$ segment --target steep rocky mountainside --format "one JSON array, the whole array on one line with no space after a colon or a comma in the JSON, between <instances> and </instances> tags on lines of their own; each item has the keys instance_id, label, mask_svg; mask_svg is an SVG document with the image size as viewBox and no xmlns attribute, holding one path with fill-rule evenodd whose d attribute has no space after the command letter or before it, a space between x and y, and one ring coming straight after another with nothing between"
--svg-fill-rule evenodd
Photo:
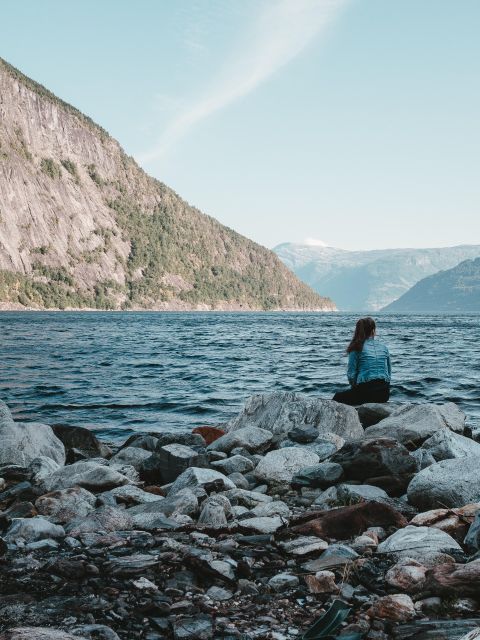
<instances>
[{"instance_id":1,"label":"steep rocky mountainside","mask_svg":"<svg viewBox=\"0 0 480 640\"><path fill-rule=\"evenodd\" d=\"M452 247L417 249L393 249L362 251L348 251L331 247L284 243L273 249L286 265L295 272L297 276L314 289L333 298L340 309L355 311L378 310L397 299L423 278L443 270L453 268L464 260L480 257L480 245L468 245Z\"/></svg>"},{"instance_id":2,"label":"steep rocky mountainside","mask_svg":"<svg viewBox=\"0 0 480 640\"><path fill-rule=\"evenodd\" d=\"M331 301L315 293L292 274L272 252L254 243L189 205L168 187L146 174L101 127L8 64L0 58L0 306L4 308L56 308L247 309L302 309L331 310L335 308Z\"/></svg>"},{"instance_id":3,"label":"steep rocky mountainside","mask_svg":"<svg viewBox=\"0 0 480 640\"><path fill-rule=\"evenodd\" d=\"M386 307L384 311L404 313L476 313L480 312L480 258L473 260L468 260L451 269L444 271L423 279L397 300Z\"/></svg>"}]
</instances>

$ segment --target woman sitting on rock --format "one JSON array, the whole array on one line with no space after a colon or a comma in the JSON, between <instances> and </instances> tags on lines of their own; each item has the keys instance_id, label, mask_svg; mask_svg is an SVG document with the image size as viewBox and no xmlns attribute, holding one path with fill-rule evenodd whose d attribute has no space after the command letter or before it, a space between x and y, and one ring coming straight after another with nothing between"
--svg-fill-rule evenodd
<instances>
[{"instance_id":1,"label":"woman sitting on rock","mask_svg":"<svg viewBox=\"0 0 480 640\"><path fill-rule=\"evenodd\" d=\"M384 344L375 339L376 329L375 321L370 317L358 319L353 337L347 348L348 360L348 366L347 375L351 388L345 391L338 392L334 395L333 400L350 405L358 405L370 402L387 402L390 394L391 366L389 351Z\"/></svg>"}]
</instances>

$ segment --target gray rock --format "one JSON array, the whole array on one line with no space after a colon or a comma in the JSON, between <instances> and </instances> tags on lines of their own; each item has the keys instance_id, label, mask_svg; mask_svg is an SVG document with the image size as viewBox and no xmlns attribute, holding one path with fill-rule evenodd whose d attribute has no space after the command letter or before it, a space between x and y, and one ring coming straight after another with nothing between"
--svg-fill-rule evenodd
<instances>
[{"instance_id":1,"label":"gray rock","mask_svg":"<svg viewBox=\"0 0 480 640\"><path fill-rule=\"evenodd\" d=\"M436 461L432 454L428 451L422 448L420 448L410 453L411 457L415 458L417 461L419 466L419 470L422 470L435 463Z\"/></svg>"},{"instance_id":2,"label":"gray rock","mask_svg":"<svg viewBox=\"0 0 480 640\"><path fill-rule=\"evenodd\" d=\"M130 506L154 502L161 500L163 497L143 490L134 485L129 484L117 487L107 492L102 493L98 496L98 500L101 502L112 505L117 504L125 504Z\"/></svg>"},{"instance_id":3,"label":"gray rock","mask_svg":"<svg viewBox=\"0 0 480 640\"><path fill-rule=\"evenodd\" d=\"M60 546L58 542L49 538L45 538L47 539L40 540L33 542L27 543L24 548L29 551L40 550L56 550Z\"/></svg>"},{"instance_id":4,"label":"gray rock","mask_svg":"<svg viewBox=\"0 0 480 640\"><path fill-rule=\"evenodd\" d=\"M291 447L304 448L316 454L319 458L319 462L326 460L338 451L338 447L334 443L318 437L314 442L306 444L298 444L291 439L284 440L279 444L279 448L286 448Z\"/></svg>"},{"instance_id":5,"label":"gray rock","mask_svg":"<svg viewBox=\"0 0 480 640\"><path fill-rule=\"evenodd\" d=\"M474 456L480 456L480 444L469 438L453 432L449 430L444 429L439 431L425 441L422 446L422 449L426 450L432 454L433 458L437 461L448 459L469 457Z\"/></svg>"},{"instance_id":6,"label":"gray rock","mask_svg":"<svg viewBox=\"0 0 480 640\"><path fill-rule=\"evenodd\" d=\"M143 449L147 451L153 452L156 450L159 440L155 435L149 434L132 434L122 446L120 450L127 447L135 447Z\"/></svg>"},{"instance_id":7,"label":"gray rock","mask_svg":"<svg viewBox=\"0 0 480 640\"><path fill-rule=\"evenodd\" d=\"M323 552L321 556L302 565L305 570L312 572L320 571L326 569L343 566L358 558L359 554L354 551L351 547L341 544L332 544Z\"/></svg>"},{"instance_id":8,"label":"gray rock","mask_svg":"<svg viewBox=\"0 0 480 640\"><path fill-rule=\"evenodd\" d=\"M375 499L379 497L388 498L388 494L382 489L378 487L370 485L363 485L341 484L337 486L337 492L338 500L347 503L352 504L361 501L367 501Z\"/></svg>"},{"instance_id":9,"label":"gray rock","mask_svg":"<svg viewBox=\"0 0 480 640\"><path fill-rule=\"evenodd\" d=\"M228 453L237 448L241 448L248 451L259 452L263 452L269 447L272 440L272 435L270 431L253 426L247 426L237 429L220 437L208 446L208 451L220 451Z\"/></svg>"},{"instance_id":10,"label":"gray rock","mask_svg":"<svg viewBox=\"0 0 480 640\"><path fill-rule=\"evenodd\" d=\"M174 482L180 474L190 467L203 467L207 466L207 458L205 454L194 449L186 445L173 443L162 447L158 447L156 452L142 464L140 471L142 480L152 483L157 483L162 484Z\"/></svg>"},{"instance_id":11,"label":"gray rock","mask_svg":"<svg viewBox=\"0 0 480 640\"><path fill-rule=\"evenodd\" d=\"M132 520L136 529L140 529L145 531L168 530L174 530L179 528L180 524L175 520L166 516L165 514L159 512L155 513L138 513L132 515Z\"/></svg>"},{"instance_id":12,"label":"gray rock","mask_svg":"<svg viewBox=\"0 0 480 640\"><path fill-rule=\"evenodd\" d=\"M207 590L206 595L211 599L215 601L226 601L232 598L234 593L221 587L216 586L212 586Z\"/></svg>"},{"instance_id":13,"label":"gray rock","mask_svg":"<svg viewBox=\"0 0 480 640\"><path fill-rule=\"evenodd\" d=\"M229 474L228 477L234 484L237 487L243 489L249 489L250 485L249 481L247 480L243 474L236 472L235 473Z\"/></svg>"},{"instance_id":14,"label":"gray rock","mask_svg":"<svg viewBox=\"0 0 480 640\"><path fill-rule=\"evenodd\" d=\"M235 456L219 461L212 463L212 467L219 470L227 476L233 473L240 473L242 474L253 470L255 465L251 460L243 456L239 455L235 455Z\"/></svg>"},{"instance_id":15,"label":"gray rock","mask_svg":"<svg viewBox=\"0 0 480 640\"><path fill-rule=\"evenodd\" d=\"M15 628L11 628L6 632L0 636L0 640L89 640L85 635L81 636L77 634L73 635L63 631L50 628L36 627L17 627Z\"/></svg>"},{"instance_id":16,"label":"gray rock","mask_svg":"<svg viewBox=\"0 0 480 640\"><path fill-rule=\"evenodd\" d=\"M317 428L310 426L306 425L306 426L299 425L290 431L288 434L289 439L297 443L303 444L307 444L313 442L318 438L319 434Z\"/></svg>"},{"instance_id":17,"label":"gray rock","mask_svg":"<svg viewBox=\"0 0 480 640\"><path fill-rule=\"evenodd\" d=\"M354 408L329 400L304 396L300 394L289 392L274 392L276 393L252 396L238 416L227 423L226 428L227 432L234 432L247 426L258 427L271 432L273 436L272 442L276 444L287 438L288 433L296 428L309 426L317 429L320 435L326 432L330 432L341 436L347 441L363 437L363 429L360 423L357 413Z\"/></svg>"},{"instance_id":18,"label":"gray rock","mask_svg":"<svg viewBox=\"0 0 480 640\"><path fill-rule=\"evenodd\" d=\"M256 505L251 512L254 516L259 517L268 517L276 515L280 516L284 518L289 518L291 514L290 508L288 506L284 501L275 500L274 501L262 504Z\"/></svg>"},{"instance_id":19,"label":"gray rock","mask_svg":"<svg viewBox=\"0 0 480 640\"><path fill-rule=\"evenodd\" d=\"M74 519L66 526L67 533L72 537L78 537L82 534L87 533L110 532L115 531L130 530L135 528L132 519L127 510L109 506L103 506L88 514L87 516Z\"/></svg>"},{"instance_id":20,"label":"gray rock","mask_svg":"<svg viewBox=\"0 0 480 640\"><path fill-rule=\"evenodd\" d=\"M43 456L51 459L59 465L63 465L65 461L65 449L62 443L55 435L50 426L38 423L28 423L14 422L9 409L5 403L0 400L0 465L16 465L27 466L36 458Z\"/></svg>"},{"instance_id":21,"label":"gray rock","mask_svg":"<svg viewBox=\"0 0 480 640\"><path fill-rule=\"evenodd\" d=\"M464 458L444 460L436 463L421 471L413 478L408 487L408 498L409 502L422 510L448 507L459 507L472 503L480 501L480 456Z\"/></svg>"},{"instance_id":22,"label":"gray rock","mask_svg":"<svg viewBox=\"0 0 480 640\"><path fill-rule=\"evenodd\" d=\"M281 542L280 545L286 553L300 557L326 550L329 546L327 542L315 536L301 536L285 542Z\"/></svg>"},{"instance_id":23,"label":"gray rock","mask_svg":"<svg viewBox=\"0 0 480 640\"><path fill-rule=\"evenodd\" d=\"M464 541L464 544L470 551L475 552L480 550L480 510L476 515L474 520L470 526Z\"/></svg>"},{"instance_id":24,"label":"gray rock","mask_svg":"<svg viewBox=\"0 0 480 640\"><path fill-rule=\"evenodd\" d=\"M110 466L115 465L131 465L138 471L141 467L143 462L152 455L150 452L138 447L126 447L121 450L111 458L109 462Z\"/></svg>"},{"instance_id":25,"label":"gray rock","mask_svg":"<svg viewBox=\"0 0 480 640\"><path fill-rule=\"evenodd\" d=\"M205 448L206 444L204 438L199 434L195 433L181 432L163 432L163 431L156 434L150 434L157 436L157 451L164 446L172 444L177 444L193 447Z\"/></svg>"},{"instance_id":26,"label":"gray rock","mask_svg":"<svg viewBox=\"0 0 480 640\"><path fill-rule=\"evenodd\" d=\"M280 516L276 515L277 516L265 517L255 517L241 520L241 527L263 534L268 534L273 533L289 522Z\"/></svg>"},{"instance_id":27,"label":"gray rock","mask_svg":"<svg viewBox=\"0 0 480 640\"><path fill-rule=\"evenodd\" d=\"M65 537L65 531L62 526L53 524L48 520L41 516L36 516L31 518L23 518L13 519L11 524L4 536L5 541L15 543L21 538L28 542L49 538L53 539Z\"/></svg>"},{"instance_id":28,"label":"gray rock","mask_svg":"<svg viewBox=\"0 0 480 640\"><path fill-rule=\"evenodd\" d=\"M66 489L52 492L44 495L36 500L35 505L40 514L49 518L52 522L61 524L69 522L75 518L84 517L93 511L96 501L96 497L88 491L80 487L73 487Z\"/></svg>"},{"instance_id":29,"label":"gray rock","mask_svg":"<svg viewBox=\"0 0 480 640\"><path fill-rule=\"evenodd\" d=\"M43 480L43 486L46 492L64 489L76 486L82 487L92 491L105 491L121 485L128 484L130 480L110 467L89 460L87 461L80 461L59 469Z\"/></svg>"},{"instance_id":30,"label":"gray rock","mask_svg":"<svg viewBox=\"0 0 480 640\"><path fill-rule=\"evenodd\" d=\"M81 635L91 640L120 640L119 636L109 627L105 625L95 624L88 624L84 625L80 625L73 628L72 631L76 636Z\"/></svg>"},{"instance_id":31,"label":"gray rock","mask_svg":"<svg viewBox=\"0 0 480 640\"><path fill-rule=\"evenodd\" d=\"M356 407L357 412L361 423L364 428L367 428L376 424L404 406L398 403L389 403L366 403Z\"/></svg>"},{"instance_id":32,"label":"gray rock","mask_svg":"<svg viewBox=\"0 0 480 640\"><path fill-rule=\"evenodd\" d=\"M210 496L203 504L201 513L197 523L207 525L214 527L223 527L227 525L227 513L229 516L232 512L232 508L228 499L223 495L219 494Z\"/></svg>"},{"instance_id":33,"label":"gray rock","mask_svg":"<svg viewBox=\"0 0 480 640\"><path fill-rule=\"evenodd\" d=\"M229 500L232 505L240 505L250 509L255 508L257 505L273 501L272 497L258 492L235 488L235 489L226 491L224 494Z\"/></svg>"},{"instance_id":34,"label":"gray rock","mask_svg":"<svg viewBox=\"0 0 480 640\"><path fill-rule=\"evenodd\" d=\"M269 580L268 584L274 591L278 592L282 592L297 588L299 584L299 580L296 576L286 573L280 573L273 577Z\"/></svg>"},{"instance_id":35,"label":"gray rock","mask_svg":"<svg viewBox=\"0 0 480 640\"><path fill-rule=\"evenodd\" d=\"M162 513L167 516L177 513L185 515L192 515L198 512L198 501L194 493L186 488L163 499L138 505L127 510L130 515L150 513Z\"/></svg>"},{"instance_id":36,"label":"gray rock","mask_svg":"<svg viewBox=\"0 0 480 640\"><path fill-rule=\"evenodd\" d=\"M55 435L63 444L67 453L68 463L76 461L72 457L71 452L75 450L88 458L97 457L108 458L111 454L110 448L96 437L92 431L86 428L71 425L55 424L51 426Z\"/></svg>"},{"instance_id":37,"label":"gray rock","mask_svg":"<svg viewBox=\"0 0 480 640\"><path fill-rule=\"evenodd\" d=\"M328 509L335 505L338 501L338 494L337 489L334 485L325 490L317 497L315 499L313 504L324 509Z\"/></svg>"},{"instance_id":38,"label":"gray rock","mask_svg":"<svg viewBox=\"0 0 480 640\"><path fill-rule=\"evenodd\" d=\"M215 484L220 486L221 490L235 489L235 484L223 474L217 471L210 469L191 467L182 473L175 481L170 488L168 494L169 496L177 493L184 488L200 487L204 487L211 484Z\"/></svg>"},{"instance_id":39,"label":"gray rock","mask_svg":"<svg viewBox=\"0 0 480 640\"><path fill-rule=\"evenodd\" d=\"M294 475L291 482L292 487L301 487L326 488L335 484L343 478L343 469L341 465L331 462L325 462L319 464L304 468Z\"/></svg>"},{"instance_id":40,"label":"gray rock","mask_svg":"<svg viewBox=\"0 0 480 640\"><path fill-rule=\"evenodd\" d=\"M290 447L269 452L259 463L254 472L257 478L268 483L290 483L294 475L302 469L318 463L319 459L317 455L307 449L298 447Z\"/></svg>"},{"instance_id":41,"label":"gray rock","mask_svg":"<svg viewBox=\"0 0 480 640\"><path fill-rule=\"evenodd\" d=\"M174 624L174 636L175 640L210 640L213 636L213 626L212 619L210 616L203 614L198 614L193 617L176 617Z\"/></svg>"},{"instance_id":42,"label":"gray rock","mask_svg":"<svg viewBox=\"0 0 480 640\"><path fill-rule=\"evenodd\" d=\"M32 482L38 483L46 477L51 474L63 465L60 465L51 458L44 456L39 456L33 460L29 465L29 469L31 470L32 474Z\"/></svg>"},{"instance_id":43,"label":"gray rock","mask_svg":"<svg viewBox=\"0 0 480 640\"><path fill-rule=\"evenodd\" d=\"M429 527L408 525L404 528L398 530L384 541L380 543L377 549L377 553L388 553L393 555L397 559L409 557L419 561L425 564L434 562L436 557L440 556L452 550L461 550L460 546L451 536L437 528Z\"/></svg>"},{"instance_id":44,"label":"gray rock","mask_svg":"<svg viewBox=\"0 0 480 640\"><path fill-rule=\"evenodd\" d=\"M402 444L393 438L381 437L371 438L367 428L365 440L346 443L344 447L331 457L330 461L340 464L343 468L346 479L363 481L369 478L384 476L403 476L412 474L419 470L418 461L410 456L408 449Z\"/></svg>"},{"instance_id":45,"label":"gray rock","mask_svg":"<svg viewBox=\"0 0 480 640\"><path fill-rule=\"evenodd\" d=\"M448 429L457 432L462 432L465 425L465 415L454 403L446 403L441 405L428 404L408 405L399 409L375 425L366 429L365 434L367 438L375 438L384 437L393 438L404 444L409 443L420 444L439 430Z\"/></svg>"}]
</instances>

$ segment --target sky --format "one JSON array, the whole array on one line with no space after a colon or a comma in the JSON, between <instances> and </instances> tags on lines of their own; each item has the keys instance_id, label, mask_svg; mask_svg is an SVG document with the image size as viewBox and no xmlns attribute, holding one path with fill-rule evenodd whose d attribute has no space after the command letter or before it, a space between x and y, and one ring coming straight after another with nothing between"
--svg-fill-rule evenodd
<instances>
[{"instance_id":1,"label":"sky","mask_svg":"<svg viewBox=\"0 0 480 640\"><path fill-rule=\"evenodd\" d=\"M445 246L480 243L480 4L479 0L100 0L1 0L0 56L100 123L150 173L173 188L190 203L268 248L283 242L320 242L347 249Z\"/></svg>"}]
</instances>

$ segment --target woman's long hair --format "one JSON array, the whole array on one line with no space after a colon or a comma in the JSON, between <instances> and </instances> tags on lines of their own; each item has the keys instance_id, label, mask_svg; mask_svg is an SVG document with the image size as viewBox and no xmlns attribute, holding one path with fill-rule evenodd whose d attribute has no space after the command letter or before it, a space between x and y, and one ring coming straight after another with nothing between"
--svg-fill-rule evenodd
<instances>
[{"instance_id":1,"label":"woman's long hair","mask_svg":"<svg viewBox=\"0 0 480 640\"><path fill-rule=\"evenodd\" d=\"M356 324L355 331L352 339L347 348L347 353L354 351L361 352L363 348L364 342L374 334L376 327L374 319L370 317L366 317L358 320Z\"/></svg>"}]
</instances>

